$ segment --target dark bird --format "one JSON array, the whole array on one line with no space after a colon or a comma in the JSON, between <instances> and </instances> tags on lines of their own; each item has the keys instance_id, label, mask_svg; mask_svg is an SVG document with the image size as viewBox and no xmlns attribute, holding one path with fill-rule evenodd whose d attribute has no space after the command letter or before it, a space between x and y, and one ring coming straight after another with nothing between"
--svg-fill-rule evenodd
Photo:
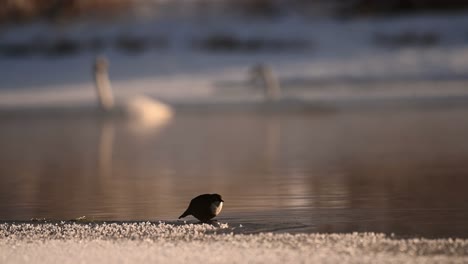
<instances>
[{"instance_id":1,"label":"dark bird","mask_svg":"<svg viewBox=\"0 0 468 264\"><path fill-rule=\"evenodd\" d=\"M219 194L204 194L196 197L192 199L187 209L178 219L185 217L189 215L193 216L202 222L206 223L211 219L218 215L221 211L224 202Z\"/></svg>"}]
</instances>

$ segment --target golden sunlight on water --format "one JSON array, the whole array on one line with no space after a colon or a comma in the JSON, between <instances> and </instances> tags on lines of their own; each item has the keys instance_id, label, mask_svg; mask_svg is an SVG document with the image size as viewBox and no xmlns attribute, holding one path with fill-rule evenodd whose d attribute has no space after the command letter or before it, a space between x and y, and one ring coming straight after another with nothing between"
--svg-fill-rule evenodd
<instances>
[{"instance_id":1,"label":"golden sunlight on water","mask_svg":"<svg viewBox=\"0 0 468 264\"><path fill-rule=\"evenodd\" d=\"M109 120L86 118L1 118L0 138L0 220L28 220L32 218L71 219L84 215L94 220L174 220L185 208L189 200L198 194L216 192L221 193L226 202L220 218L235 223L246 221L253 223L275 222L289 224L296 221L307 231L337 232L374 231L435 236L468 236L467 176L468 172L468 109L455 109L364 111L292 114L216 113L179 113L165 125L140 133L123 120Z\"/></svg>"}]
</instances>

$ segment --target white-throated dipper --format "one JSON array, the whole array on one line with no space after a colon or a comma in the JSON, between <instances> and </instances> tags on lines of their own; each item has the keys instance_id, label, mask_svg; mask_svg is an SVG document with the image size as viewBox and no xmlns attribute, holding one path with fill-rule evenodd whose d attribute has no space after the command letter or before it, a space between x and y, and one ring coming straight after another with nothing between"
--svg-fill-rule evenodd
<instances>
[{"instance_id":1,"label":"white-throated dipper","mask_svg":"<svg viewBox=\"0 0 468 264\"><path fill-rule=\"evenodd\" d=\"M221 195L217 194L204 194L196 197L192 199L188 207L184 213L178 219L185 217L189 215L193 216L202 222L206 223L207 222L216 216L220 213L223 206L223 202Z\"/></svg>"}]
</instances>

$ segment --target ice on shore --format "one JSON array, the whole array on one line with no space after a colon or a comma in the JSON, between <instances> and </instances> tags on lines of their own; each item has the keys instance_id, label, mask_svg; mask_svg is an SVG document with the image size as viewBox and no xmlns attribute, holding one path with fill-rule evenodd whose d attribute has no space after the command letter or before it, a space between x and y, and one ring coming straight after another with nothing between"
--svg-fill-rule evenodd
<instances>
[{"instance_id":1,"label":"ice on shore","mask_svg":"<svg viewBox=\"0 0 468 264\"><path fill-rule=\"evenodd\" d=\"M28 223L8 223L0 224L0 263L75 263L232 263L406 263L466 263L468 259L468 239L429 239L419 238L405 239L390 237L383 234L369 233L335 234L308 234L270 233L242 234L240 226L233 227L227 224L208 225L175 223L175 224L145 222L125 223L72 223L68 222L52 223Z\"/></svg>"},{"instance_id":2,"label":"ice on shore","mask_svg":"<svg viewBox=\"0 0 468 264\"><path fill-rule=\"evenodd\" d=\"M169 45L164 49L150 49L132 56L110 46L99 51L108 57L111 63L109 73L117 100L136 95L146 95L171 104L190 103L220 103L262 101L260 89L253 89L247 71L259 63L270 65L280 81L283 96L308 100L337 100L395 98L417 98L426 97L437 98L467 96L466 82L468 69L468 50L465 37L468 13L462 12L456 14L423 14L410 16L375 18L364 18L344 21L329 19L302 19L294 16L272 21L254 21L221 17L202 19L171 20L162 18L125 24L109 24L81 23L57 28L52 25L38 24L5 29L0 40L0 46L31 45L37 43L38 37L57 41L64 38L84 47L90 39L98 38L110 43L131 32L145 43L162 36ZM46 107L94 106L96 100L92 82L91 69L96 52L83 48L80 53L57 57L35 55L13 56L1 54L0 67L0 110L25 107L35 109ZM221 51L197 48L200 41L226 37L242 43L252 39L256 43L305 43L307 48L266 49L257 51L229 50Z\"/></svg>"}]
</instances>

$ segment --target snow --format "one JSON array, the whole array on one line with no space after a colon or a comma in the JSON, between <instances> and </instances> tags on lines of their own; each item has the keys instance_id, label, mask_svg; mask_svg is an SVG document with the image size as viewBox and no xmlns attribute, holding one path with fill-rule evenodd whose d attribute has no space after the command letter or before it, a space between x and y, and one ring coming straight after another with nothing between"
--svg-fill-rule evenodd
<instances>
[{"instance_id":1,"label":"snow","mask_svg":"<svg viewBox=\"0 0 468 264\"><path fill-rule=\"evenodd\" d=\"M0 62L0 107L8 107L81 104L89 105L95 102L91 73L92 63L97 52L105 54L110 59L110 77L117 97L124 98L137 94L149 95L170 103L184 102L243 101L262 97L250 87L248 70L259 62L270 65L279 78L287 96L304 99L352 99L358 97L380 98L394 95L398 97L439 96L468 96L468 91L465 84L468 74L468 41L466 37L468 17L466 13L440 15L426 14L422 15L346 20L335 20L327 18L309 19L291 16L273 20L244 20L233 17L218 17L173 19L168 17L150 20L132 21L98 25L84 22L79 24L55 26L40 24L2 29L0 36L0 44L34 42L39 38L49 41L68 38L83 44L93 38L100 38L107 43L102 52L88 50L66 56L50 57L46 55L33 55L29 57L13 57L3 56ZM251 39L287 41L297 41L305 44L304 48L299 49L247 51L213 51L200 49L197 45L201 40L222 34L230 34L241 41ZM128 54L118 49L112 42L122 36L140 37L148 39L162 39L167 42L167 47L151 48L141 53ZM409 34L411 38L423 34L430 34L436 38L435 43L425 43L420 40L395 46L378 43L375 39L381 35L398 40L402 34Z\"/></svg>"},{"instance_id":2,"label":"snow","mask_svg":"<svg viewBox=\"0 0 468 264\"><path fill-rule=\"evenodd\" d=\"M293 262L298 263L455 263L466 263L468 259L468 239L451 239L399 238L373 233L327 234L311 234L267 233L243 234L241 225L234 227L225 222L214 225L200 224L135 222L117 223L73 223L69 222L41 223L0 223L0 262L5 263L73 263L117 263L273 263Z\"/></svg>"},{"instance_id":3,"label":"snow","mask_svg":"<svg viewBox=\"0 0 468 264\"><path fill-rule=\"evenodd\" d=\"M110 43L102 51L110 60L110 77L118 103L140 113L142 107L152 109L152 115L143 115L144 122L153 124L155 119L170 119L171 112L156 105L145 95L170 103L257 102L261 100L261 92L250 87L248 70L258 63L264 63L272 67L282 83L284 96L312 101L411 99L459 97L468 98L467 80L468 76L468 13L459 13L455 15L420 15L389 18L369 18L345 21L291 17L270 21L261 20L245 21L231 17L224 19L213 17L195 19L191 17L175 21L170 18L100 25L84 23L57 27L39 24L0 30L0 44L28 43L40 40L54 41L65 37L82 43L96 37L109 41L122 36L161 38L169 43L167 47L149 49L141 54L130 55L121 52ZM189 263L406 263L468 263L468 240L455 238L445 239L403 238L373 233L332 234L251 232L248 223L221 223L216 225L154 222L77 223L73 222L10 222L0 224L0 263L92 263ZM74 55L51 57L36 54L30 57L0 57L0 108L42 107L47 106L72 107L93 107L96 102L91 70L96 52L87 50ZM225 51L217 52L199 49L193 44L212 35L229 33L241 40L252 39L294 40L309 44L306 48L298 50ZM403 44L395 46L380 45L375 39L378 34L396 38L403 34L431 34L437 38L435 43Z\"/></svg>"}]
</instances>

